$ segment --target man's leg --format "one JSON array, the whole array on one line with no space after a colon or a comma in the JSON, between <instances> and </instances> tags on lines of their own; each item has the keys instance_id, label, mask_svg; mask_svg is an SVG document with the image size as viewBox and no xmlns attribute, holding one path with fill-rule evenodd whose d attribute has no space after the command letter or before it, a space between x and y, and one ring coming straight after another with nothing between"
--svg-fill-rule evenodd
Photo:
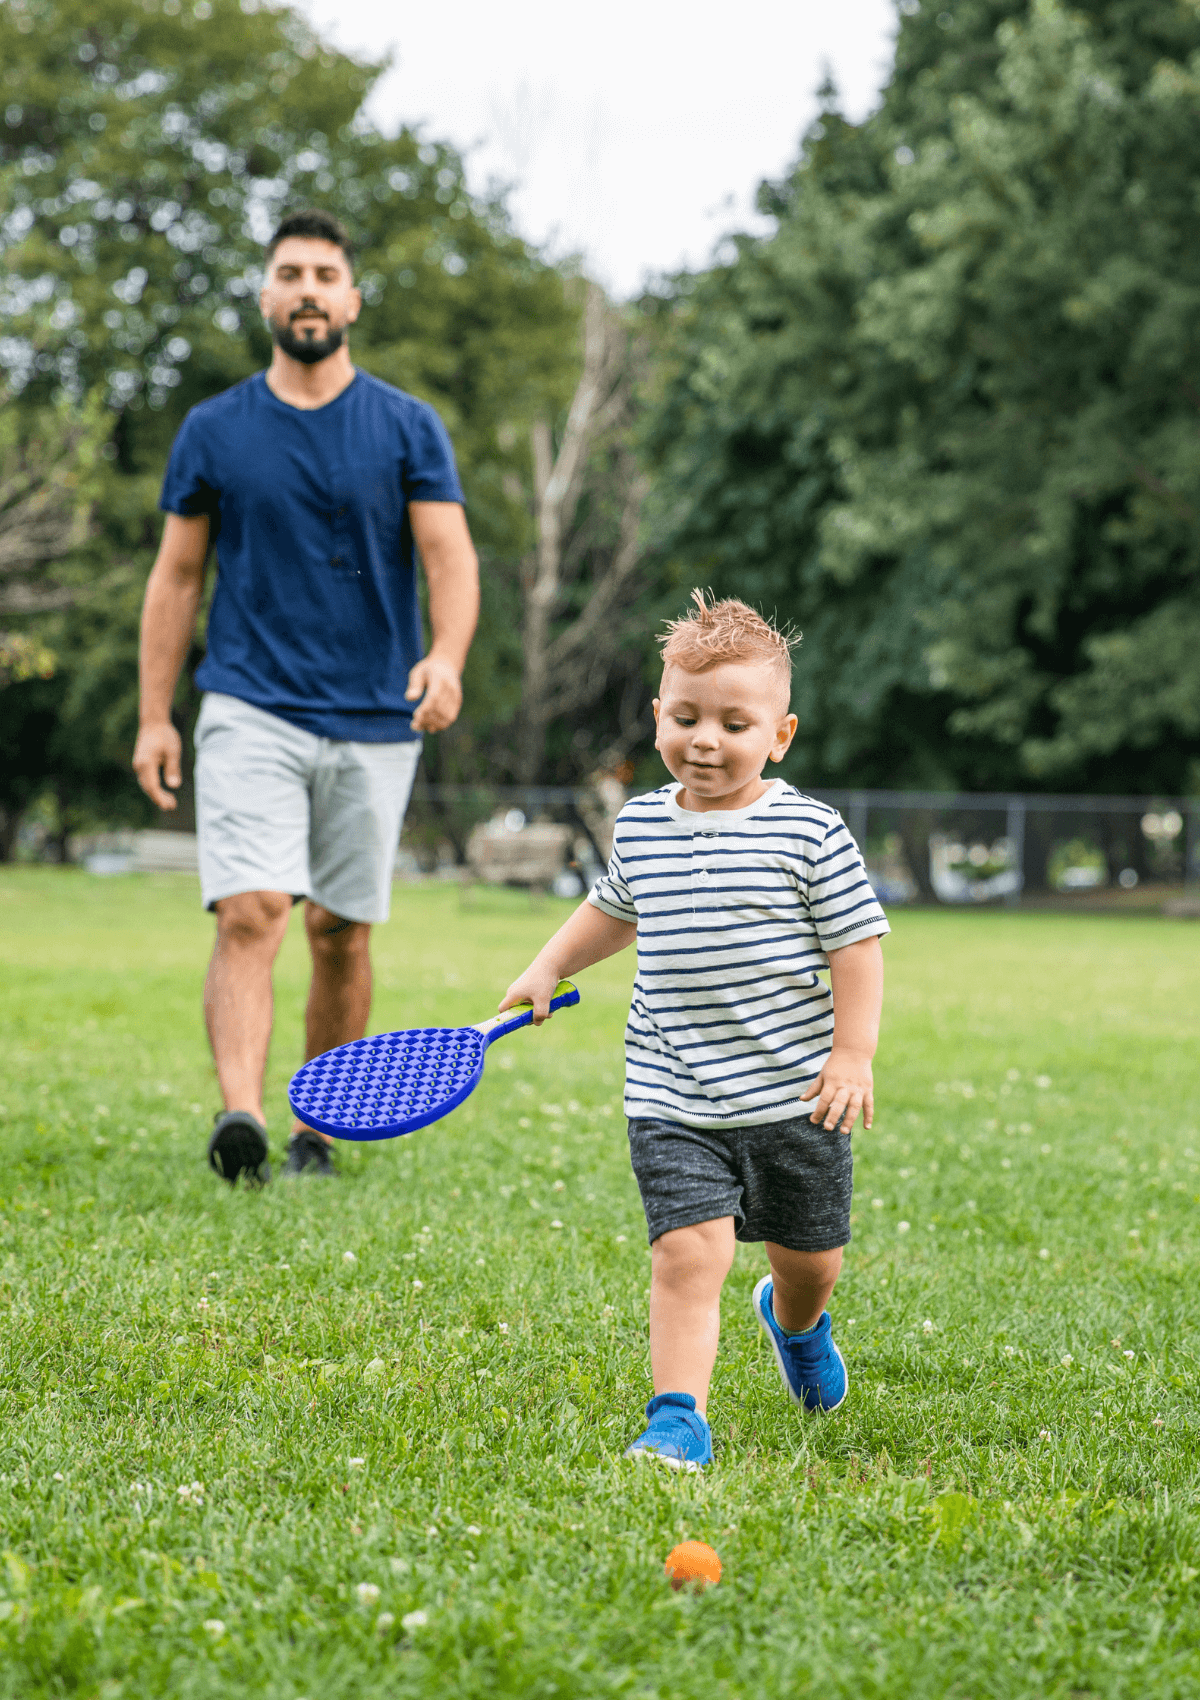
<instances>
[{"instance_id":1,"label":"man's leg","mask_svg":"<svg viewBox=\"0 0 1200 1700\"><path fill-rule=\"evenodd\" d=\"M304 920L314 967L306 1016L306 1060L363 1036L369 1015L372 985L369 945L371 923L388 917L392 871L404 812L421 746L414 743L366 744L321 739L311 792L310 885ZM333 1141L296 1120L285 1172L330 1176L335 1172L327 1151Z\"/></svg>"},{"instance_id":2,"label":"man's leg","mask_svg":"<svg viewBox=\"0 0 1200 1700\"><path fill-rule=\"evenodd\" d=\"M216 902L217 937L205 984L204 1001L206 1024L226 1111L246 1111L264 1126L263 1083L273 1016L272 967L286 930L292 904L291 894L275 891L255 891L224 898Z\"/></svg>"},{"instance_id":3,"label":"man's leg","mask_svg":"<svg viewBox=\"0 0 1200 1700\"><path fill-rule=\"evenodd\" d=\"M720 1293L735 1257L734 1217L728 1216L665 1232L651 1246L650 1339L651 1361L655 1393L675 1392L693 1395L697 1412L705 1417L709 1386L718 1348L720 1324Z\"/></svg>"},{"instance_id":4,"label":"man's leg","mask_svg":"<svg viewBox=\"0 0 1200 1700\"><path fill-rule=\"evenodd\" d=\"M372 974L369 950L370 924L344 920L314 901L305 904L305 927L312 959L313 971L306 1013L305 1061L364 1035L369 1015L372 991ZM307 1125L296 1119L292 1132L302 1131Z\"/></svg>"}]
</instances>

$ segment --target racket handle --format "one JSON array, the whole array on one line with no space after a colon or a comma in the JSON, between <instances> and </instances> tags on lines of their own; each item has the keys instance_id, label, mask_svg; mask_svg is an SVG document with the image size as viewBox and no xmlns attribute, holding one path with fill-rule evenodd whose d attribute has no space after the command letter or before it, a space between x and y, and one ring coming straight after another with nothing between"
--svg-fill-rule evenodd
<instances>
[{"instance_id":1,"label":"racket handle","mask_svg":"<svg viewBox=\"0 0 1200 1700\"><path fill-rule=\"evenodd\" d=\"M477 1024L488 1043L530 1024L533 1020L532 1006L525 1004L505 1012L485 1023ZM550 1012L579 1003L580 995L573 982L563 980L558 983L549 1005Z\"/></svg>"}]
</instances>

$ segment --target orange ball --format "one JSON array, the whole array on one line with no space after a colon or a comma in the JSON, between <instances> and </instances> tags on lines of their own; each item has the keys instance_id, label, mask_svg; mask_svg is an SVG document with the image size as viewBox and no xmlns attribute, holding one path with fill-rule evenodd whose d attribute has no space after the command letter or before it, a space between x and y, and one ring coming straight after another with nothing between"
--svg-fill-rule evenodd
<instances>
[{"instance_id":1,"label":"orange ball","mask_svg":"<svg viewBox=\"0 0 1200 1700\"><path fill-rule=\"evenodd\" d=\"M685 1541L673 1548L665 1561L664 1570L674 1590L678 1590L687 1585L693 1585L699 1589L719 1583L722 1572L720 1557L712 1547L702 1541Z\"/></svg>"}]
</instances>

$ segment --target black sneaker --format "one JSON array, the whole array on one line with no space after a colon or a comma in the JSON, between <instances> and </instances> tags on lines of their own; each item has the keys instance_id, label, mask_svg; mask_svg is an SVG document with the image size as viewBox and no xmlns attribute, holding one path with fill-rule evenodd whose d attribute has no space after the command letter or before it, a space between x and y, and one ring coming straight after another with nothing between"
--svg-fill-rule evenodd
<instances>
[{"instance_id":1,"label":"black sneaker","mask_svg":"<svg viewBox=\"0 0 1200 1700\"><path fill-rule=\"evenodd\" d=\"M232 1184L243 1174L248 1184L265 1185L270 1179L266 1128L246 1111L230 1111L217 1114L208 1146L208 1161L214 1172Z\"/></svg>"},{"instance_id":2,"label":"black sneaker","mask_svg":"<svg viewBox=\"0 0 1200 1700\"><path fill-rule=\"evenodd\" d=\"M291 1136L283 1174L294 1177L306 1173L314 1177L337 1178L337 1171L331 1159L330 1147L320 1135L309 1129L304 1129Z\"/></svg>"}]
</instances>

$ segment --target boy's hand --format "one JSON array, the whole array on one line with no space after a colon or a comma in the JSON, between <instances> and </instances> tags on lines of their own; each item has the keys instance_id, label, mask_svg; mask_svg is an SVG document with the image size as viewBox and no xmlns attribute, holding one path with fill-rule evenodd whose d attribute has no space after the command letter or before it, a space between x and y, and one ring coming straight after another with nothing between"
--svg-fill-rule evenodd
<instances>
[{"instance_id":1,"label":"boy's hand","mask_svg":"<svg viewBox=\"0 0 1200 1700\"><path fill-rule=\"evenodd\" d=\"M810 1113L813 1122L833 1131L841 1120L841 1132L849 1135L861 1110L864 1129L869 1129L873 1121L873 1077L870 1057L834 1046L817 1080L800 1095L801 1102L816 1097L817 1101Z\"/></svg>"},{"instance_id":2,"label":"boy's hand","mask_svg":"<svg viewBox=\"0 0 1200 1700\"><path fill-rule=\"evenodd\" d=\"M543 967L537 959L512 983L498 1007L500 1013L520 1004L533 1004L533 1024L537 1027L550 1017L549 1005L561 977L549 967Z\"/></svg>"}]
</instances>

